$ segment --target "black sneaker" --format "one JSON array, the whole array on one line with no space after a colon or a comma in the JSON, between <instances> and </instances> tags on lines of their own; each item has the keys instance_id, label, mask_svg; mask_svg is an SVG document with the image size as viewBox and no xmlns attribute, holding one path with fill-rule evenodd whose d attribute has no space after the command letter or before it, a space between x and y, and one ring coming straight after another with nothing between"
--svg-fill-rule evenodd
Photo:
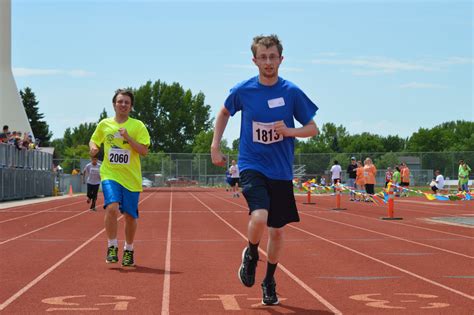
<instances>
[{"instance_id":1,"label":"black sneaker","mask_svg":"<svg viewBox=\"0 0 474 315\"><path fill-rule=\"evenodd\" d=\"M117 263L118 261L118 248L114 246L109 246L107 250L106 263Z\"/></svg>"},{"instance_id":2,"label":"black sneaker","mask_svg":"<svg viewBox=\"0 0 474 315\"><path fill-rule=\"evenodd\" d=\"M93 199L90 207L91 212L92 211L96 211L95 205L96 201L94 200Z\"/></svg>"},{"instance_id":3,"label":"black sneaker","mask_svg":"<svg viewBox=\"0 0 474 315\"><path fill-rule=\"evenodd\" d=\"M127 267L133 267L135 266L134 261L134 251L132 250L124 250L122 261L122 266Z\"/></svg>"},{"instance_id":4,"label":"black sneaker","mask_svg":"<svg viewBox=\"0 0 474 315\"><path fill-rule=\"evenodd\" d=\"M238 272L238 276L242 284L243 284L248 287L252 287L254 285L255 281L255 275L257 264L259 257L252 257L250 254L250 249L247 247L243 249L242 256L242 263L240 267Z\"/></svg>"},{"instance_id":5,"label":"black sneaker","mask_svg":"<svg viewBox=\"0 0 474 315\"><path fill-rule=\"evenodd\" d=\"M262 302L263 305L275 305L279 304L279 301L276 292L276 284L274 280L272 280L272 281L268 283L262 282L261 286L262 288L263 293Z\"/></svg>"}]
</instances>

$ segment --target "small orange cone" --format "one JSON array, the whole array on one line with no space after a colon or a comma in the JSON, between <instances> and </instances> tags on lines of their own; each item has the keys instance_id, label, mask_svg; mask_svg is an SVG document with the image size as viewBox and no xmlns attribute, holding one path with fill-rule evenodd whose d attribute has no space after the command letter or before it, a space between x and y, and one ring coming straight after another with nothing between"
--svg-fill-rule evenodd
<instances>
[{"instance_id":1,"label":"small orange cone","mask_svg":"<svg viewBox=\"0 0 474 315\"><path fill-rule=\"evenodd\" d=\"M69 194L68 194L71 198L73 195L73 193L72 184L70 184L69 189Z\"/></svg>"}]
</instances>

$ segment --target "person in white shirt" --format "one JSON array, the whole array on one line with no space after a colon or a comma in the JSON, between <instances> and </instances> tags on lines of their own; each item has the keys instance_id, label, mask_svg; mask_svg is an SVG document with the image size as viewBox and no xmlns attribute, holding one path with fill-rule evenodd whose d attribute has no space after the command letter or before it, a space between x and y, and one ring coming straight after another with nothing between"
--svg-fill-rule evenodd
<instances>
[{"instance_id":1,"label":"person in white shirt","mask_svg":"<svg viewBox=\"0 0 474 315\"><path fill-rule=\"evenodd\" d=\"M232 160L231 165L229 169L230 177L231 175L231 180L230 184L232 188L233 195L233 199L235 197L239 197L239 183L240 175L239 168L235 160Z\"/></svg>"},{"instance_id":2,"label":"person in white shirt","mask_svg":"<svg viewBox=\"0 0 474 315\"><path fill-rule=\"evenodd\" d=\"M341 173L342 171L341 166L340 166L338 161L336 160L335 159L334 164L331 168L331 178L334 185L338 184L336 183L341 183ZM334 186L334 193L336 192L336 188Z\"/></svg>"},{"instance_id":3,"label":"person in white shirt","mask_svg":"<svg viewBox=\"0 0 474 315\"><path fill-rule=\"evenodd\" d=\"M96 157L91 158L91 162L86 165L83 171L83 184L87 183L87 203L91 203L90 209L95 212L95 206L97 198L99 188L101 181L100 172L100 168L101 164Z\"/></svg>"},{"instance_id":4,"label":"person in white shirt","mask_svg":"<svg viewBox=\"0 0 474 315\"><path fill-rule=\"evenodd\" d=\"M443 176L439 170L436 170L435 173L435 178L431 185L430 185L432 190L434 193L438 193L438 191L443 189L444 185L444 181L445 181Z\"/></svg>"}]
</instances>

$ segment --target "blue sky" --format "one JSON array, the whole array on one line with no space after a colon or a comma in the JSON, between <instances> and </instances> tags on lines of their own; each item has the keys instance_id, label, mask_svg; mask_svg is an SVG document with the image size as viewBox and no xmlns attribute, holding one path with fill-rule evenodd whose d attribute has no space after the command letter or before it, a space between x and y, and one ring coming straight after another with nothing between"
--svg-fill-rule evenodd
<instances>
[{"instance_id":1,"label":"blue sky","mask_svg":"<svg viewBox=\"0 0 474 315\"><path fill-rule=\"evenodd\" d=\"M233 85L258 73L251 60L250 44L255 35L276 33L282 41L284 48L280 76L299 85L320 108L314 121L320 126L327 122L344 125L351 134L366 132L407 137L421 127L430 128L442 122L461 119L474 121L473 87L473 5L471 1L212 1L39 0L12 0L12 66L18 89L30 87L36 95L54 138L62 138L65 128L96 120L104 107L112 116L111 96L118 87L138 87L149 81L177 82L194 93L202 91L215 116ZM230 142L239 136L240 114L230 120L224 136Z\"/></svg>"}]
</instances>

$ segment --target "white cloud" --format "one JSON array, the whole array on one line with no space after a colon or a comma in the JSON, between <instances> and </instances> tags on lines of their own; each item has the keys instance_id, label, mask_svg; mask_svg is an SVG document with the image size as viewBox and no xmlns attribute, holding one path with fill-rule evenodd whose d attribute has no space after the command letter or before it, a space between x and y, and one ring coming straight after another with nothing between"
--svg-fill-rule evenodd
<instances>
[{"instance_id":1,"label":"white cloud","mask_svg":"<svg viewBox=\"0 0 474 315\"><path fill-rule=\"evenodd\" d=\"M409 61L401 60L385 57L376 56L347 58L332 58L328 55L329 58L319 58L311 60L311 64L325 65L348 66L352 74L359 76L386 74L390 74L400 72L412 71L423 72L428 72L439 71L447 67L457 65L465 65L474 64L474 59L456 56L443 59L433 60L422 59L424 60Z\"/></svg>"},{"instance_id":2,"label":"white cloud","mask_svg":"<svg viewBox=\"0 0 474 315\"><path fill-rule=\"evenodd\" d=\"M49 69L25 68L13 68L13 74L17 77L41 76L61 76L80 77L84 77L93 76L95 73L84 70L79 69L75 70Z\"/></svg>"},{"instance_id":3,"label":"white cloud","mask_svg":"<svg viewBox=\"0 0 474 315\"><path fill-rule=\"evenodd\" d=\"M425 83L415 82L411 82L409 83L403 84L399 86L400 88L413 89L440 89L447 88L446 86L435 84Z\"/></svg>"},{"instance_id":4,"label":"white cloud","mask_svg":"<svg viewBox=\"0 0 474 315\"><path fill-rule=\"evenodd\" d=\"M435 67L414 62L409 62L397 60L384 57L355 57L357 58L341 59L331 59L327 58L325 59L321 58L312 60L311 63L315 64L330 65L341 65L355 67L363 69L371 69L369 70L381 73L393 73L401 71L431 71L438 70L438 67Z\"/></svg>"}]
</instances>

